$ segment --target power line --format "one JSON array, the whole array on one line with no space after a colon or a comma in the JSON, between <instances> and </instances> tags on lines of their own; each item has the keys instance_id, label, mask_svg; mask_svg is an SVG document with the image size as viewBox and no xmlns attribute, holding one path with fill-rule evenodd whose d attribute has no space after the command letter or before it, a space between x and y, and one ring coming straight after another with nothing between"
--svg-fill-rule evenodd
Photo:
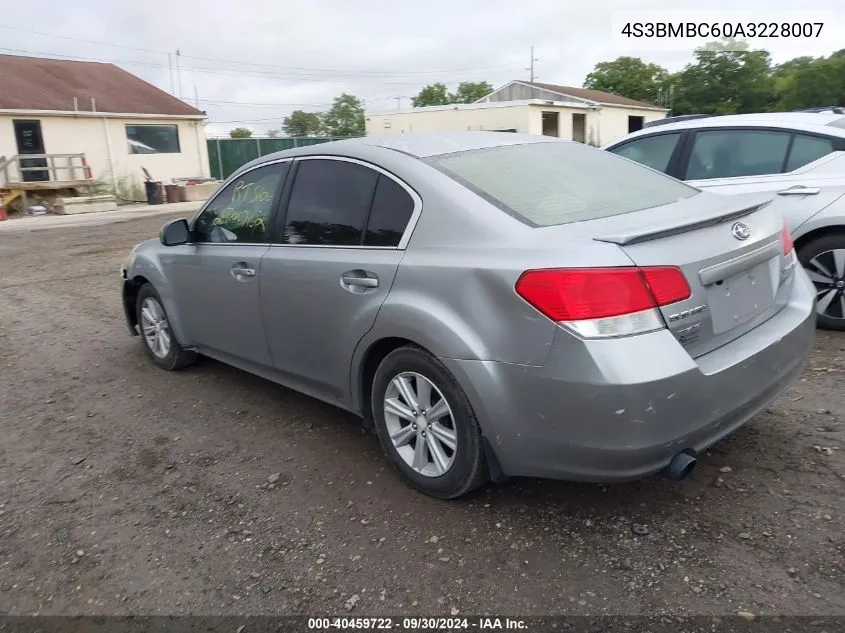
<instances>
[{"instance_id":1,"label":"power line","mask_svg":"<svg viewBox=\"0 0 845 633\"><path fill-rule=\"evenodd\" d=\"M293 107L304 108L313 108L324 107L333 105L333 102L313 103L260 103L216 100L210 99L199 99L200 102L210 105L240 107L254 107L287 108ZM391 101L402 98L410 98L405 96L398 97L393 96L391 97L367 98L367 102L372 102Z\"/></svg>"},{"instance_id":2,"label":"power line","mask_svg":"<svg viewBox=\"0 0 845 633\"><path fill-rule=\"evenodd\" d=\"M242 77L257 77L269 79L304 81L324 83L360 83L401 86L419 85L421 79L417 78L407 81L382 81L376 77L363 78L357 75L329 77L292 73L272 73L268 71L250 71L230 69L218 69L203 67L189 67L181 66L185 70L190 70L203 74ZM79 61L91 61L105 63L133 65L155 68L169 68L169 64L128 60L116 60L74 55L62 55L48 52L0 47L0 50L50 58L67 59Z\"/></svg>"},{"instance_id":3,"label":"power line","mask_svg":"<svg viewBox=\"0 0 845 633\"><path fill-rule=\"evenodd\" d=\"M510 67L464 68L421 71L417 70L409 71L394 70L390 71L346 71L335 69L292 66L288 66L199 56L183 54L180 57L198 60L278 69L285 72L296 71L304 71L308 73L339 73L352 76L390 77L395 76L428 76L449 74L495 72L514 69ZM168 51L155 50L62 35L0 24L1 28L61 39L154 54L169 55ZM124 63L141 63L139 62L120 62ZM235 72L242 72L235 69L231 69Z\"/></svg>"}]
</instances>

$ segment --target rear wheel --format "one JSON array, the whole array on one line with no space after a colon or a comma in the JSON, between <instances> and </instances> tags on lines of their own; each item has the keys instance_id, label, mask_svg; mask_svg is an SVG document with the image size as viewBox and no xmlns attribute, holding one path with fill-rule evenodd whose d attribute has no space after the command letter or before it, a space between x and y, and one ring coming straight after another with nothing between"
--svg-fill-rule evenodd
<instances>
[{"instance_id":1,"label":"rear wheel","mask_svg":"<svg viewBox=\"0 0 845 633\"><path fill-rule=\"evenodd\" d=\"M173 333L162 302L159 296L151 284L145 284L140 289L136 298L138 328L145 351L152 361L158 366L167 370L176 370L187 366L195 362L197 356L195 352L185 350L176 339Z\"/></svg>"},{"instance_id":2,"label":"rear wheel","mask_svg":"<svg viewBox=\"0 0 845 633\"><path fill-rule=\"evenodd\" d=\"M817 325L822 328L832 330L845 330L845 235L831 234L814 239L802 247L798 252L798 259L815 285L816 295Z\"/></svg>"},{"instance_id":3,"label":"rear wheel","mask_svg":"<svg viewBox=\"0 0 845 633\"><path fill-rule=\"evenodd\" d=\"M377 433L384 450L405 481L415 488L431 496L446 499L456 498L483 484L488 479L482 447L480 430L467 397L452 375L436 358L419 348L403 347L389 354L381 363L375 374L371 399Z\"/></svg>"}]
</instances>

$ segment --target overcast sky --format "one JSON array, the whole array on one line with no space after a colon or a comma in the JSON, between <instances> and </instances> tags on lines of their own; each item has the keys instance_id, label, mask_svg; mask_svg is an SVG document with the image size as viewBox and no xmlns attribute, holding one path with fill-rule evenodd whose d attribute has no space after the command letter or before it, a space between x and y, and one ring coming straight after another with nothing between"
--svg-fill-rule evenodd
<instances>
[{"instance_id":1,"label":"overcast sky","mask_svg":"<svg viewBox=\"0 0 845 633\"><path fill-rule=\"evenodd\" d=\"M209 135L222 134L236 125L248 127L258 133L281 126L281 119L295 109L318 111L326 109L334 97L346 91L364 99L368 112L410 107L410 98L426 83L442 81L452 88L463 80L486 80L497 86L511 79L527 79L531 45L535 47L537 81L579 86L596 63L629 53L677 71L691 60L692 49L643 51L643 42L628 47L611 33L614 12L635 10L640 2L624 0L534 0L527 2L496 0L158 0L118 3L111 0L40 0L36 2L5 2L0 18L0 53L111 61L170 92L179 93L179 82L171 80L167 53L181 49L181 97L193 104L197 94L200 108L210 115ZM798 55L825 55L844 46L845 10L837 8L843 0L805 0L796 12L794 0L743 0L741 18L767 20L777 9L791 12L785 16L802 17L801 11L830 11L822 38L795 40L772 39L765 47L777 63ZM652 17L655 10L695 11L703 6L696 0L652 0L648 5ZM737 0L709 0L706 8L710 15L729 21Z\"/></svg>"}]
</instances>

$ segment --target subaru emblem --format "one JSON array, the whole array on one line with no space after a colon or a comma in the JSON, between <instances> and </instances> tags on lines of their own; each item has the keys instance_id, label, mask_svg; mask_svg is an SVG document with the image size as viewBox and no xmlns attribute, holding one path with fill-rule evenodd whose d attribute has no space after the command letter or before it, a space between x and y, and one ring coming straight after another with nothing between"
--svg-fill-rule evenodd
<instances>
[{"instance_id":1,"label":"subaru emblem","mask_svg":"<svg viewBox=\"0 0 845 633\"><path fill-rule=\"evenodd\" d=\"M742 222L737 222L732 225L731 231L732 235L738 240L745 240L749 238L751 234L751 230L749 226Z\"/></svg>"}]
</instances>

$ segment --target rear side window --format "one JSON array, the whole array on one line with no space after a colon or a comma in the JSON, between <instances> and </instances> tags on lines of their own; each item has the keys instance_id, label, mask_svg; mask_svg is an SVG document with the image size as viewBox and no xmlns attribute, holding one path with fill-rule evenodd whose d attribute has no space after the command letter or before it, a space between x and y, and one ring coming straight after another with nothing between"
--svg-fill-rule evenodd
<instances>
[{"instance_id":1,"label":"rear side window","mask_svg":"<svg viewBox=\"0 0 845 633\"><path fill-rule=\"evenodd\" d=\"M699 190L667 176L646 169L611 153L573 142L541 142L505 146L432 157L427 162L519 219L533 226L551 226L612 216L663 205L698 194Z\"/></svg>"},{"instance_id":2,"label":"rear side window","mask_svg":"<svg viewBox=\"0 0 845 633\"><path fill-rule=\"evenodd\" d=\"M686 175L686 180L694 180L750 176L781 173L789 145L790 133L766 130L735 130L727 130L698 132L695 135Z\"/></svg>"},{"instance_id":3,"label":"rear side window","mask_svg":"<svg viewBox=\"0 0 845 633\"><path fill-rule=\"evenodd\" d=\"M797 134L794 138L792 146L787 164L786 171L793 171L818 159L834 151L833 142L831 139L819 137Z\"/></svg>"},{"instance_id":4,"label":"rear side window","mask_svg":"<svg viewBox=\"0 0 845 633\"><path fill-rule=\"evenodd\" d=\"M410 194L401 186L391 178L383 174L379 176L364 239L364 245L371 246L397 247L413 212L415 203Z\"/></svg>"},{"instance_id":5,"label":"rear side window","mask_svg":"<svg viewBox=\"0 0 845 633\"><path fill-rule=\"evenodd\" d=\"M324 159L303 160L299 163L288 206L283 236L283 243L313 245L357 246L361 244L379 173L367 167L352 162Z\"/></svg>"},{"instance_id":6,"label":"rear side window","mask_svg":"<svg viewBox=\"0 0 845 633\"><path fill-rule=\"evenodd\" d=\"M671 158L680 138L680 133L674 133L650 136L632 141L622 146L609 150L613 153L661 172L666 172Z\"/></svg>"}]
</instances>

